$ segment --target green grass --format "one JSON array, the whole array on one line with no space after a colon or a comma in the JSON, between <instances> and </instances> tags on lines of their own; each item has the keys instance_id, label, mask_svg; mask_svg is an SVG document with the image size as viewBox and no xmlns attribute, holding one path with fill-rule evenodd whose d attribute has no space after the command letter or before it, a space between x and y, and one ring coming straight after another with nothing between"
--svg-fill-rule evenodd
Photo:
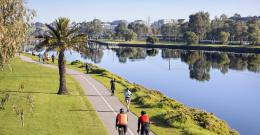
<instances>
[{"instance_id":1,"label":"green grass","mask_svg":"<svg viewBox=\"0 0 260 135\"><path fill-rule=\"evenodd\" d=\"M215 135L219 134L228 135L235 135L240 134L230 128L226 122L216 117L212 114L196 109L190 108L164 95L157 91L150 90L140 85L130 83L124 79L104 69L98 67L94 65L91 65L91 73L92 77L102 83L105 87L110 88L110 81L112 78L116 78L116 89L115 94L123 104L125 104L124 97L124 92L127 87L132 89L133 94L132 103L129 109L138 116L140 114L141 110L145 110L149 115L153 122L151 126L152 129L156 134L161 135ZM83 66L81 62L74 62L73 61L74 65L67 63L67 67L81 72L85 72ZM33 58L38 59L34 56L29 56Z\"/></svg>"},{"instance_id":2,"label":"green grass","mask_svg":"<svg viewBox=\"0 0 260 135\"><path fill-rule=\"evenodd\" d=\"M13 71L8 70L0 71L0 97L3 97L5 93L9 93L11 96L5 107L5 110L0 110L0 135L107 135L108 132L92 107L86 96L83 96L83 91L79 84L71 77L67 75L67 86L69 91L69 95L61 96L56 94L58 89L58 74L57 70L43 67L39 65L24 62L17 58L11 64ZM25 114L25 125L22 129L21 123L12 109L12 105L18 102L24 106ZM33 98L34 107L33 112L29 111L26 99L23 98L30 94ZM21 92L17 92L21 82L24 82L25 89Z\"/></svg>"}]
</instances>

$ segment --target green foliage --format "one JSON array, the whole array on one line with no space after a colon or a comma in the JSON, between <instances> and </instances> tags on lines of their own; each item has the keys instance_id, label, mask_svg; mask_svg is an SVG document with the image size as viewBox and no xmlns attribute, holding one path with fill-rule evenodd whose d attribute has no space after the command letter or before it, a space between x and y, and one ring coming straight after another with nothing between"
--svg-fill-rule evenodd
<instances>
[{"instance_id":1,"label":"green foliage","mask_svg":"<svg viewBox=\"0 0 260 135\"><path fill-rule=\"evenodd\" d=\"M137 34L132 30L126 29L128 30L125 30L123 35L125 40L125 41L129 41L133 40L137 38Z\"/></svg>"},{"instance_id":2,"label":"green foliage","mask_svg":"<svg viewBox=\"0 0 260 135\"><path fill-rule=\"evenodd\" d=\"M198 35L200 39L203 39L204 38L207 31L209 30L210 26L210 20L209 13L207 12L198 12L198 13L190 15L189 18L189 26L190 30Z\"/></svg>"},{"instance_id":3,"label":"green foliage","mask_svg":"<svg viewBox=\"0 0 260 135\"><path fill-rule=\"evenodd\" d=\"M31 10L27 9L24 3L24 0L1 0L0 3L0 55L0 67L2 70L5 66L9 65L11 59L15 57L15 55L19 50L22 44L26 41L27 36L27 31L29 28L30 21L34 15L35 14Z\"/></svg>"},{"instance_id":4,"label":"green foliage","mask_svg":"<svg viewBox=\"0 0 260 135\"><path fill-rule=\"evenodd\" d=\"M170 40L172 38L170 37L175 37L176 40L176 38L180 33L180 26L174 23L168 23L163 25L162 25L160 30L162 35L164 39Z\"/></svg>"},{"instance_id":5,"label":"green foliage","mask_svg":"<svg viewBox=\"0 0 260 135\"><path fill-rule=\"evenodd\" d=\"M71 64L72 65L83 65L83 62L79 60L74 60L76 61L72 61Z\"/></svg>"},{"instance_id":6,"label":"green foliage","mask_svg":"<svg viewBox=\"0 0 260 135\"><path fill-rule=\"evenodd\" d=\"M128 26L128 29L134 30L132 31L136 33L138 38L139 38L143 37L147 35L149 29L147 25L146 27L146 25L141 23L137 23L133 22L134 23L130 23Z\"/></svg>"},{"instance_id":7,"label":"green foliage","mask_svg":"<svg viewBox=\"0 0 260 135\"><path fill-rule=\"evenodd\" d=\"M47 33L41 36L39 36L41 42L40 43L36 45L35 49L37 50L41 49L46 48L46 51L57 51L59 55L58 56L58 63L60 79L60 85L59 89L58 94L67 94L66 82L65 71L66 62L64 54L66 50L70 50L79 51L86 46L87 39L86 35L79 33L79 30L77 25L73 25L73 26L70 25L70 21L68 18L60 17L51 25L46 24L46 25L48 29Z\"/></svg>"},{"instance_id":8,"label":"green foliage","mask_svg":"<svg viewBox=\"0 0 260 135\"><path fill-rule=\"evenodd\" d=\"M86 34L86 36L87 34L89 38L96 38L100 37L103 30L102 25L102 24L101 20L97 19L95 19L89 22L86 22L82 23L80 30L82 32Z\"/></svg>"},{"instance_id":9,"label":"green foliage","mask_svg":"<svg viewBox=\"0 0 260 135\"><path fill-rule=\"evenodd\" d=\"M146 40L147 44L148 43L154 44L160 41L159 40L156 36L148 36Z\"/></svg>"},{"instance_id":10,"label":"green foliage","mask_svg":"<svg viewBox=\"0 0 260 135\"><path fill-rule=\"evenodd\" d=\"M127 25L125 22L122 22L118 24L115 28L115 33L116 37L118 37L120 39L124 37L125 30L126 32L128 30Z\"/></svg>"},{"instance_id":11,"label":"green foliage","mask_svg":"<svg viewBox=\"0 0 260 135\"><path fill-rule=\"evenodd\" d=\"M220 32L219 34L219 38L221 42L222 40L223 44L227 44L228 40L229 40L230 34L229 32Z\"/></svg>"},{"instance_id":12,"label":"green foliage","mask_svg":"<svg viewBox=\"0 0 260 135\"><path fill-rule=\"evenodd\" d=\"M184 34L184 40L188 43L186 44L190 45L194 43L197 43L199 39L199 37L193 32L189 31Z\"/></svg>"}]
</instances>

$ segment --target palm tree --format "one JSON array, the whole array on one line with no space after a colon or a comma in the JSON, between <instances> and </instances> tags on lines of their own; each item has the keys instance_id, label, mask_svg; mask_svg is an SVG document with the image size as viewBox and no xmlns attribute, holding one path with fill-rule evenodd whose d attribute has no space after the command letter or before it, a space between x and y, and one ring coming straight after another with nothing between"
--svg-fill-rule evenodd
<instances>
[{"instance_id":1,"label":"palm tree","mask_svg":"<svg viewBox=\"0 0 260 135\"><path fill-rule=\"evenodd\" d=\"M58 55L58 59L59 79L60 82L59 87L58 94L62 95L63 94L67 94L68 92L66 86L66 78L65 76L66 72L65 67L66 63L65 56L64 54L66 50L72 50L79 51L85 44L86 46L87 38L84 34L80 34L77 26L70 26L70 20L67 18L60 17L51 25L46 24L47 28L49 29L48 32L41 36L36 37L41 39L39 44L36 45L36 50L42 49L45 48L47 52L48 51L57 51Z\"/></svg>"}]
</instances>

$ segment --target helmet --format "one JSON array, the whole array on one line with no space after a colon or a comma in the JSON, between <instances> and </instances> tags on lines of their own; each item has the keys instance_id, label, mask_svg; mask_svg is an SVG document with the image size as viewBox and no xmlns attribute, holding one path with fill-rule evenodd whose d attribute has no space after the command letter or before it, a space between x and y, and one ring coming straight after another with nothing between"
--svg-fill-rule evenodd
<instances>
[{"instance_id":1,"label":"helmet","mask_svg":"<svg viewBox=\"0 0 260 135\"><path fill-rule=\"evenodd\" d=\"M142 116L143 115L147 113L145 111L141 111Z\"/></svg>"},{"instance_id":2,"label":"helmet","mask_svg":"<svg viewBox=\"0 0 260 135\"><path fill-rule=\"evenodd\" d=\"M120 110L120 113L123 113L124 111L124 109L122 107Z\"/></svg>"}]
</instances>

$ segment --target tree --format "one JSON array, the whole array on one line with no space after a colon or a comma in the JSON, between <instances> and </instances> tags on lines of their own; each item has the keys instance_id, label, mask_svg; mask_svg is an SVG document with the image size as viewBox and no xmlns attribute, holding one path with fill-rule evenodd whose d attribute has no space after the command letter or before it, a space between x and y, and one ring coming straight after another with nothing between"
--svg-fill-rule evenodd
<instances>
[{"instance_id":1,"label":"tree","mask_svg":"<svg viewBox=\"0 0 260 135\"><path fill-rule=\"evenodd\" d=\"M232 24L231 29L232 27L232 36L233 34L236 38L236 39L240 41L240 44L243 44L243 42L247 35L247 30L248 28L245 22L243 21L237 21L233 23Z\"/></svg>"},{"instance_id":2,"label":"tree","mask_svg":"<svg viewBox=\"0 0 260 135\"><path fill-rule=\"evenodd\" d=\"M34 16L34 12L33 11L26 8L24 4L24 0L1 0L0 3L0 55L0 66L3 70L4 66L5 66L9 64L11 59L12 59L20 48L22 44L26 41L27 35L27 31L29 27L29 23L33 16Z\"/></svg>"},{"instance_id":3,"label":"tree","mask_svg":"<svg viewBox=\"0 0 260 135\"><path fill-rule=\"evenodd\" d=\"M247 23L249 24L247 24L248 26L248 30L247 30L249 41L251 41L253 45L259 44L260 42L260 21L257 19L251 19L253 20L249 20Z\"/></svg>"},{"instance_id":4,"label":"tree","mask_svg":"<svg viewBox=\"0 0 260 135\"><path fill-rule=\"evenodd\" d=\"M170 37L174 37L174 38L176 42L176 39L179 33L179 28L177 24L173 24L167 23L169 24L165 24L161 26L161 33L164 38L164 39L168 39L168 40L172 38Z\"/></svg>"},{"instance_id":5,"label":"tree","mask_svg":"<svg viewBox=\"0 0 260 135\"><path fill-rule=\"evenodd\" d=\"M209 30L210 26L210 22L209 13L207 12L198 12L198 13L190 15L189 18L189 25L190 31L194 32L195 33L198 35L200 40L204 39L205 36L207 31Z\"/></svg>"},{"instance_id":6,"label":"tree","mask_svg":"<svg viewBox=\"0 0 260 135\"><path fill-rule=\"evenodd\" d=\"M228 32L220 32L219 35L219 40L220 40L224 43L222 44L226 44L230 36L230 33Z\"/></svg>"},{"instance_id":7,"label":"tree","mask_svg":"<svg viewBox=\"0 0 260 135\"><path fill-rule=\"evenodd\" d=\"M155 36L148 36L146 40L147 43L149 43L153 44L159 42L158 38Z\"/></svg>"},{"instance_id":8,"label":"tree","mask_svg":"<svg viewBox=\"0 0 260 135\"><path fill-rule=\"evenodd\" d=\"M184 39L187 43L189 45L193 43L197 43L199 39L198 36L193 32L189 31L184 34Z\"/></svg>"},{"instance_id":9,"label":"tree","mask_svg":"<svg viewBox=\"0 0 260 135\"><path fill-rule=\"evenodd\" d=\"M141 38L147 35L149 28L144 24L142 24L133 22L128 25L128 29L134 30L132 31L135 32L137 34L138 38Z\"/></svg>"},{"instance_id":10,"label":"tree","mask_svg":"<svg viewBox=\"0 0 260 135\"><path fill-rule=\"evenodd\" d=\"M37 37L42 39L42 40L37 46L36 44L36 49L44 48L47 47L46 51L52 51L56 50L58 53L58 63L59 75L60 79L59 80L60 82L58 94L67 94L68 92L66 86L66 79L65 75L66 71L65 68L66 62L64 53L66 52L64 51L71 49L77 51L81 50L81 47L86 44L87 40L86 35L84 34L80 34L77 26L74 26L70 27L70 20L66 18L61 17L56 20L53 24L53 26L51 25L46 24L49 30L48 31L45 35L39 37Z\"/></svg>"},{"instance_id":11,"label":"tree","mask_svg":"<svg viewBox=\"0 0 260 135\"><path fill-rule=\"evenodd\" d=\"M81 31L85 33L87 35L88 35L89 38L98 38L101 34L103 30L102 26L102 22L98 19L93 19L95 20L86 23L82 23L81 27Z\"/></svg>"},{"instance_id":12,"label":"tree","mask_svg":"<svg viewBox=\"0 0 260 135\"><path fill-rule=\"evenodd\" d=\"M216 18L212 20L211 23L211 30L208 35L207 37L212 40L216 40L218 37L221 31L223 31L224 23L224 22L221 18L215 17Z\"/></svg>"},{"instance_id":13,"label":"tree","mask_svg":"<svg viewBox=\"0 0 260 135\"><path fill-rule=\"evenodd\" d=\"M125 33L128 29L127 27L127 23L123 22L119 23L115 28L115 32L117 38L118 37L120 39L124 37Z\"/></svg>"},{"instance_id":14,"label":"tree","mask_svg":"<svg viewBox=\"0 0 260 135\"><path fill-rule=\"evenodd\" d=\"M133 31L133 30L126 29L123 33L123 38L124 36L125 41L130 41L137 38L137 34L134 32Z\"/></svg>"},{"instance_id":15,"label":"tree","mask_svg":"<svg viewBox=\"0 0 260 135\"><path fill-rule=\"evenodd\" d=\"M159 35L160 33L160 28L156 27L155 25L151 25L151 31L153 35Z\"/></svg>"}]
</instances>

